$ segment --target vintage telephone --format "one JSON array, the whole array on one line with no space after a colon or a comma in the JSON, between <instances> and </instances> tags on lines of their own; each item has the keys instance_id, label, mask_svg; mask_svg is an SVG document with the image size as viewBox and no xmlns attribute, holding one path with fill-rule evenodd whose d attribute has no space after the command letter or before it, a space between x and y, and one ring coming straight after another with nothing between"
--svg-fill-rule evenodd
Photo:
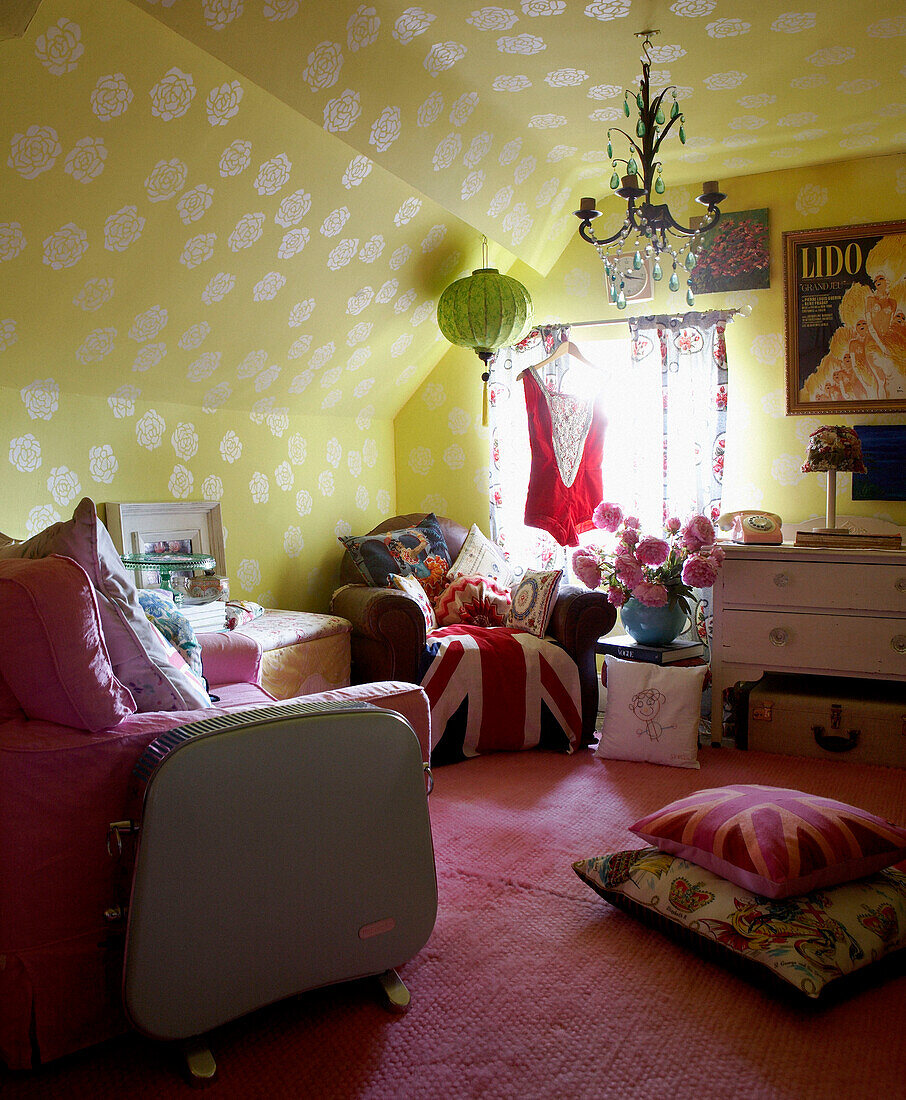
<instances>
[{"instance_id":1,"label":"vintage telephone","mask_svg":"<svg viewBox=\"0 0 906 1100\"><path fill-rule=\"evenodd\" d=\"M718 517L717 525L721 531L730 531L730 537L734 542L747 543L776 544L782 543L781 518L776 514L754 510L743 510L724 513Z\"/></svg>"}]
</instances>

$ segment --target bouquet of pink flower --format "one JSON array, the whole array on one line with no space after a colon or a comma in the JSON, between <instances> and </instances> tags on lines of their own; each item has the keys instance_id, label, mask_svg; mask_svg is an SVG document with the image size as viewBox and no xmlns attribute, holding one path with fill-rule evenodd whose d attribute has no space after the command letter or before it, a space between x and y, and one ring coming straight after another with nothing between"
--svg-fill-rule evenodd
<instances>
[{"instance_id":1,"label":"bouquet of pink flower","mask_svg":"<svg viewBox=\"0 0 906 1100\"><path fill-rule=\"evenodd\" d=\"M579 547L572 556L573 569L580 581L591 589L606 587L609 602L620 608L631 597L650 607L679 605L686 614L691 614L690 600L694 603L692 588L710 588L714 583L725 552L715 544L715 527L704 515L696 514L684 523L674 516L665 523L666 538L641 535L639 519L625 515L619 505L602 501L595 510L593 520L596 527L616 534L615 546L609 550L596 546Z\"/></svg>"}]
</instances>

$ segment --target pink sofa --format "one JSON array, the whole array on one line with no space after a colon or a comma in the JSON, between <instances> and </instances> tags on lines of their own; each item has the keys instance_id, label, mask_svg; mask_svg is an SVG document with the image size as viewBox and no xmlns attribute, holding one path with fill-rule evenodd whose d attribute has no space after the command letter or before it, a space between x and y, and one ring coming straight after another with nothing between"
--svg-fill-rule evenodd
<instances>
[{"instance_id":1,"label":"pink sofa","mask_svg":"<svg viewBox=\"0 0 906 1100\"><path fill-rule=\"evenodd\" d=\"M128 884L118 880L121 864L107 853L108 825L128 817L132 770L146 747L167 730L214 716L273 704L275 699L260 686L262 654L259 642L236 632L200 635L204 675L214 706L205 706L208 692L187 682L184 664L155 631L153 661L126 629L133 591L91 507L82 502L72 520L49 529L40 539L0 547L0 607L4 628L0 635L0 1057L13 1069L26 1068L98 1042L128 1029L121 1001L124 922L110 921L104 913L128 896ZM426 694L414 684L385 681L305 696L307 702L365 701L403 714L417 734L425 763L430 751L430 714ZM204 702L181 710L176 690L199 693ZM167 697L170 709L153 709L151 698Z\"/></svg>"},{"instance_id":2,"label":"pink sofa","mask_svg":"<svg viewBox=\"0 0 906 1100\"><path fill-rule=\"evenodd\" d=\"M256 642L237 634L201 635L206 674L217 705L201 711L135 713L113 728L92 733L48 722L13 719L0 723L0 1007L0 1054L11 1069L28 1068L121 1033L128 1027L121 1005L122 926L108 924L103 913L118 901L117 862L105 851L108 825L125 817L132 769L146 746L164 731L214 715L271 704L274 700L259 686L261 652ZM416 730L426 761L430 743L428 699L418 686L394 682L382 682L306 696L307 701L361 700L402 713Z\"/></svg>"}]
</instances>

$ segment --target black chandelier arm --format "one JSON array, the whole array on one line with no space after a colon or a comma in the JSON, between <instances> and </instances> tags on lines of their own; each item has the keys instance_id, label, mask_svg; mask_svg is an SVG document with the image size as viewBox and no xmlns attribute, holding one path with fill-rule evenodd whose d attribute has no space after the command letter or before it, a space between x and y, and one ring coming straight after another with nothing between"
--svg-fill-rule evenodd
<instances>
[{"instance_id":1,"label":"black chandelier arm","mask_svg":"<svg viewBox=\"0 0 906 1100\"><path fill-rule=\"evenodd\" d=\"M580 224L579 233L583 240L590 244L597 246L605 246L613 243L618 240L623 232L623 227L610 237L601 239L597 238L591 228L590 220L584 218ZM631 223L635 225L634 216Z\"/></svg>"},{"instance_id":2,"label":"black chandelier arm","mask_svg":"<svg viewBox=\"0 0 906 1100\"><path fill-rule=\"evenodd\" d=\"M642 212L648 221L655 229L663 234L668 228L680 235L691 238L697 234L711 229L720 220L721 212L718 206L712 204L708 204L708 214L714 214L713 219L705 226L697 229L683 226L674 219L666 204L653 205L646 203Z\"/></svg>"}]
</instances>

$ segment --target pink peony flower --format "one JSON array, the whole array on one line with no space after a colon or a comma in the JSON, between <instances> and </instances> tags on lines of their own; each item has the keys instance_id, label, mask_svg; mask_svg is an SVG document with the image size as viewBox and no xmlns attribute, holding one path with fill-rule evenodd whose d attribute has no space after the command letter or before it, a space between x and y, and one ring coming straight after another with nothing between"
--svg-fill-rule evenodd
<instances>
[{"instance_id":1,"label":"pink peony flower","mask_svg":"<svg viewBox=\"0 0 906 1100\"><path fill-rule=\"evenodd\" d=\"M625 516L623 519L623 523L624 527L633 529L638 531L640 527L640 520L634 516Z\"/></svg>"},{"instance_id":2,"label":"pink peony flower","mask_svg":"<svg viewBox=\"0 0 906 1100\"><path fill-rule=\"evenodd\" d=\"M677 517L673 516L673 517L668 518L665 524L665 529L668 534L673 535L677 534L681 529L682 525L681 520Z\"/></svg>"},{"instance_id":3,"label":"pink peony flower","mask_svg":"<svg viewBox=\"0 0 906 1100\"><path fill-rule=\"evenodd\" d=\"M622 509L616 504L602 501L595 509L593 514L592 521L596 527L612 532L616 531L623 519Z\"/></svg>"},{"instance_id":4,"label":"pink peony flower","mask_svg":"<svg viewBox=\"0 0 906 1100\"><path fill-rule=\"evenodd\" d=\"M699 554L694 554L685 561L682 571L682 579L684 583L694 588L709 588L714 584L717 578L717 565L706 557Z\"/></svg>"},{"instance_id":5,"label":"pink peony flower","mask_svg":"<svg viewBox=\"0 0 906 1100\"><path fill-rule=\"evenodd\" d=\"M639 537L639 533L636 528L628 527L624 527L620 533L619 540L621 545L630 549L634 547L638 541Z\"/></svg>"},{"instance_id":6,"label":"pink peony flower","mask_svg":"<svg viewBox=\"0 0 906 1100\"><path fill-rule=\"evenodd\" d=\"M664 563L669 553L670 548L667 541L646 535L638 544L635 549L636 558L644 565L655 567Z\"/></svg>"},{"instance_id":7,"label":"pink peony flower","mask_svg":"<svg viewBox=\"0 0 906 1100\"><path fill-rule=\"evenodd\" d=\"M660 607L667 604L669 597L667 589L664 585L644 581L633 587L633 597L647 606Z\"/></svg>"},{"instance_id":8,"label":"pink peony flower","mask_svg":"<svg viewBox=\"0 0 906 1100\"><path fill-rule=\"evenodd\" d=\"M607 593L607 599L614 607L622 607L626 601L627 597L623 590L617 586L610 586Z\"/></svg>"},{"instance_id":9,"label":"pink peony flower","mask_svg":"<svg viewBox=\"0 0 906 1100\"><path fill-rule=\"evenodd\" d=\"M716 545L711 546L709 554L710 560L719 568L723 563L725 556L725 552L723 548L715 544Z\"/></svg>"},{"instance_id":10,"label":"pink peony flower","mask_svg":"<svg viewBox=\"0 0 906 1100\"><path fill-rule=\"evenodd\" d=\"M714 543L715 535L713 526L707 518L699 514L691 517L687 522L682 532L682 541L687 550L694 553Z\"/></svg>"},{"instance_id":11,"label":"pink peony flower","mask_svg":"<svg viewBox=\"0 0 906 1100\"><path fill-rule=\"evenodd\" d=\"M614 573L617 580L631 589L645 581L645 575L641 563L631 554L624 552L618 552L614 560Z\"/></svg>"},{"instance_id":12,"label":"pink peony flower","mask_svg":"<svg viewBox=\"0 0 906 1100\"><path fill-rule=\"evenodd\" d=\"M602 581L602 572L595 553L588 548L580 547L573 554L572 561L573 569L578 579L587 587L591 589L597 589Z\"/></svg>"}]
</instances>

